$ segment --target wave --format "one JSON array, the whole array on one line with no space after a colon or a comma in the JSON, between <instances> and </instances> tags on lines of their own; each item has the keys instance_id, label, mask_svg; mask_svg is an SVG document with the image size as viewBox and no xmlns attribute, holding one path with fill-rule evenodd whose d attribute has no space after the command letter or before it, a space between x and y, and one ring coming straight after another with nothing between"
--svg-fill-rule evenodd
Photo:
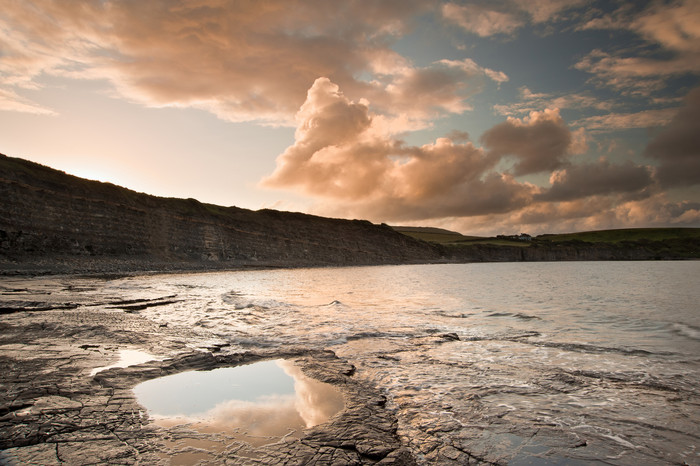
<instances>
[{"instance_id":1,"label":"wave","mask_svg":"<svg viewBox=\"0 0 700 466\"><path fill-rule=\"evenodd\" d=\"M542 320L540 317L523 313L523 312L514 313L506 312L494 312L486 315L489 317L512 317L523 320Z\"/></svg>"},{"instance_id":2,"label":"wave","mask_svg":"<svg viewBox=\"0 0 700 466\"><path fill-rule=\"evenodd\" d=\"M671 331L679 335L695 340L700 340L700 328L691 325L680 323L673 323L671 326Z\"/></svg>"}]
</instances>

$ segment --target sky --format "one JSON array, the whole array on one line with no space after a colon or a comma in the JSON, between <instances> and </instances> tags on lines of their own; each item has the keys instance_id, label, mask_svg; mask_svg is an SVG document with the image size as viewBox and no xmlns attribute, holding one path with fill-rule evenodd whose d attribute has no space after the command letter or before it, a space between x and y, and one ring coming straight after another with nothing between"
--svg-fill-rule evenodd
<instances>
[{"instance_id":1,"label":"sky","mask_svg":"<svg viewBox=\"0 0 700 466\"><path fill-rule=\"evenodd\" d=\"M475 235L554 233L613 228L679 226L700 227L700 1L495 0L451 1L393 0L319 1L271 0L0 0L0 153L34 161L83 177L111 182L140 192L258 210L268 208L400 225L434 226Z\"/></svg>"}]
</instances>

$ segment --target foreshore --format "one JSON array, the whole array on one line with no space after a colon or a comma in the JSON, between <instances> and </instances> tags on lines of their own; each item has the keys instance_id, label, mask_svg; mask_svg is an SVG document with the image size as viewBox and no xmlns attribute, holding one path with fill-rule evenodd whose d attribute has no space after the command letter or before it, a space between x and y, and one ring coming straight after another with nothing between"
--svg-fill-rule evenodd
<instances>
[{"instance_id":1,"label":"foreshore","mask_svg":"<svg viewBox=\"0 0 700 466\"><path fill-rule=\"evenodd\" d=\"M203 331L180 326L153 322L133 312L133 303L97 302L78 298L72 303L55 302L48 291L12 288L12 279L6 278L2 288L0 326L0 464L169 464L173 455L193 454L215 464L413 464L413 458L396 436L397 421L385 406L385 398L373 387L353 377L354 367L331 352L299 347L243 350L230 348L227 343ZM195 369L209 369L247 364L259 360L280 358L295 360L308 376L338 386L343 394L346 408L324 424L305 430L302 436L255 448L253 454L239 455L251 448L225 436L191 431L184 427L168 429L156 426L135 399L132 389L137 383L164 375ZM116 363L123 349L139 350L157 356L156 360L124 368L113 368L92 374L95 369ZM188 439L219 446L211 451L186 445Z\"/></svg>"},{"instance_id":2,"label":"foreshore","mask_svg":"<svg viewBox=\"0 0 700 466\"><path fill-rule=\"evenodd\" d=\"M171 273L195 273L244 270L287 269L326 267L393 265L444 263L453 261L399 261L395 262L377 261L366 261L353 264L347 264L310 260L293 262L268 260L250 261L171 261L134 258L78 258L67 256L53 258L24 259L20 261L0 260L0 277L29 277L62 275L69 276L113 277Z\"/></svg>"}]
</instances>

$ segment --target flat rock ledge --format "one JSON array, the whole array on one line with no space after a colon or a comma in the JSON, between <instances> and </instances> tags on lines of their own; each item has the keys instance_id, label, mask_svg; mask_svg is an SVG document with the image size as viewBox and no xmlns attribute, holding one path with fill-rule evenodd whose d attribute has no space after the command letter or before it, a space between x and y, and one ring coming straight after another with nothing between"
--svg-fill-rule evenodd
<instances>
[{"instance_id":1,"label":"flat rock ledge","mask_svg":"<svg viewBox=\"0 0 700 466\"><path fill-rule=\"evenodd\" d=\"M409 449L402 445L397 435L397 419L386 406L386 399L373 387L353 376L355 368L329 351L304 348L227 352L226 346L216 342L197 341L197 335L162 327L126 313L103 313L99 318L77 310L54 310L41 312L19 312L4 316L0 325L0 464L82 465L95 464L170 464L172 455L189 451L203 460L201 464L222 464L349 465L376 464L413 465L415 461ZM308 376L335 386L343 393L345 408L326 423L303 431L301 438L286 438L276 443L254 447L229 439L222 439L220 434L205 434L189 430L185 427L163 428L153 423L134 397L133 387L142 381L189 370L205 370L242 365L261 360L279 358L294 360ZM125 347L138 347L158 355L160 359L124 368L112 368L91 375L92 369L114 362L117 350ZM218 445L212 449L183 446L182 438L199 439L201 445Z\"/></svg>"}]
</instances>

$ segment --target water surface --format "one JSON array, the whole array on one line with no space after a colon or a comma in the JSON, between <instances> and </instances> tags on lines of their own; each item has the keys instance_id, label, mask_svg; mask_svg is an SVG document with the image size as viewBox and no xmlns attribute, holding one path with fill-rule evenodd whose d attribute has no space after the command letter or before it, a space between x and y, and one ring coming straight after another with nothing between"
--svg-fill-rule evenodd
<instances>
[{"instance_id":1,"label":"water surface","mask_svg":"<svg viewBox=\"0 0 700 466\"><path fill-rule=\"evenodd\" d=\"M135 277L104 281L72 278L36 280L33 284L7 283L7 288L33 287L50 291L55 300L155 299L165 297L173 303L145 308L140 314L161 324L187 326L230 344L231 351L255 348L284 348L290 345L331 349L357 367L356 377L368 379L386 394L399 422L399 433L421 462L433 463L454 449L488 461L521 464L595 463L634 464L700 463L698 428L700 424L700 261L680 262L566 262L401 266L226 272ZM442 337L454 333L459 339Z\"/></svg>"}]
</instances>

